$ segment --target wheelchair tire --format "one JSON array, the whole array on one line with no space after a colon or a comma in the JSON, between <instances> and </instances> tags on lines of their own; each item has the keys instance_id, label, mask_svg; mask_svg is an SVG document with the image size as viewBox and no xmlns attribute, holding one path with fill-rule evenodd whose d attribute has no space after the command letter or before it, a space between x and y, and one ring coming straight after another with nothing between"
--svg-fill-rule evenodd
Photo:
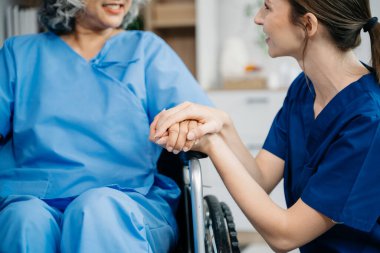
<instances>
[{"instance_id":1,"label":"wheelchair tire","mask_svg":"<svg viewBox=\"0 0 380 253\"><path fill-rule=\"evenodd\" d=\"M226 203L222 202L220 204L223 211L224 217L227 224L228 233L229 237L230 246L231 250L232 253L240 253L239 243L238 241L236 229L235 224L233 220L232 211L231 213L230 209Z\"/></svg>"},{"instance_id":2,"label":"wheelchair tire","mask_svg":"<svg viewBox=\"0 0 380 253\"><path fill-rule=\"evenodd\" d=\"M216 197L212 195L204 196L205 223L206 238L205 245L206 249L206 253L228 253L232 252L230 245L230 240L227 225L225 221L225 216L221 205Z\"/></svg>"}]
</instances>

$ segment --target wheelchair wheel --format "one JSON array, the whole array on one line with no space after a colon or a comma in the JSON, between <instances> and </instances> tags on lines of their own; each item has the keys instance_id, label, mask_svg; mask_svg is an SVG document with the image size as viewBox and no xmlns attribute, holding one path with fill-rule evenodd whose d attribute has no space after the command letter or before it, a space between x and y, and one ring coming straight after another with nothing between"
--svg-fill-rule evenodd
<instances>
[{"instance_id":1,"label":"wheelchair wheel","mask_svg":"<svg viewBox=\"0 0 380 253\"><path fill-rule=\"evenodd\" d=\"M223 202L220 203L220 204L223 211L224 217L227 224L229 239L231 250L232 253L240 253L239 245L237 235L235 224L233 220L232 212L230 210L227 204Z\"/></svg>"},{"instance_id":2,"label":"wheelchair wheel","mask_svg":"<svg viewBox=\"0 0 380 253\"><path fill-rule=\"evenodd\" d=\"M206 237L205 247L207 253L227 253L234 252L239 253L240 251L238 246L237 235L235 229L235 225L233 221L231 211L225 203L220 203L216 197L212 195L204 196L205 225Z\"/></svg>"}]
</instances>

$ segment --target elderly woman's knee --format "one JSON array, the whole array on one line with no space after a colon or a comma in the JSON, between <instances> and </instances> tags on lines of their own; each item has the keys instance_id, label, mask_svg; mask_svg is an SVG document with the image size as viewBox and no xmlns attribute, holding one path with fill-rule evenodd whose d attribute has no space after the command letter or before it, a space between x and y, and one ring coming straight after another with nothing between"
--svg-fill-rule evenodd
<instances>
[{"instance_id":1,"label":"elderly woman's knee","mask_svg":"<svg viewBox=\"0 0 380 253\"><path fill-rule=\"evenodd\" d=\"M85 192L72 201L65 211L65 219L74 216L78 218L78 216L91 215L94 219L98 216L104 216L104 214L110 215L117 210L119 210L117 207L115 210L115 206L119 206L127 204L132 208L136 205L132 199L126 194L118 190L106 187L101 187L103 188L98 188L89 190Z\"/></svg>"},{"instance_id":2,"label":"elderly woman's knee","mask_svg":"<svg viewBox=\"0 0 380 253\"><path fill-rule=\"evenodd\" d=\"M33 227L36 231L39 229L44 230L48 229L49 230L56 226L58 230L58 225L60 222L60 215L58 211L56 211L47 205L47 204L40 199L33 197L14 199L2 207L0 215L0 220L3 227L6 226L18 227L21 229L29 227Z\"/></svg>"}]
</instances>

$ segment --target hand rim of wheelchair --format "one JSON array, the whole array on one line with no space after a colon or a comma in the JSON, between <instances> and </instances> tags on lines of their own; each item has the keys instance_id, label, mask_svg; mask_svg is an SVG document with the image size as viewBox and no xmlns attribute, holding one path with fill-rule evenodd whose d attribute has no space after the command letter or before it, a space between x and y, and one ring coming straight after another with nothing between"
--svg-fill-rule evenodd
<instances>
[{"instance_id":1,"label":"hand rim of wheelchair","mask_svg":"<svg viewBox=\"0 0 380 253\"><path fill-rule=\"evenodd\" d=\"M223 202L219 202L217 198L212 195L204 196L205 229L206 234L205 237L205 252L208 253L231 253L240 253L235 225L233 219L232 214L228 206Z\"/></svg>"}]
</instances>

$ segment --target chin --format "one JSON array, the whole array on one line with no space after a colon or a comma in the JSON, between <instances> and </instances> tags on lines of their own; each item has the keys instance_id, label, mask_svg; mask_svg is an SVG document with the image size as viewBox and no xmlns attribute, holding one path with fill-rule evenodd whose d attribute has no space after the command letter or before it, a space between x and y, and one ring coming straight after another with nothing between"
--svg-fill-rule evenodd
<instances>
[{"instance_id":1,"label":"chin","mask_svg":"<svg viewBox=\"0 0 380 253\"><path fill-rule=\"evenodd\" d=\"M283 51L282 52L278 50L277 51L269 48L268 51L268 55L273 58L288 56L289 56L291 55L287 54Z\"/></svg>"},{"instance_id":2,"label":"chin","mask_svg":"<svg viewBox=\"0 0 380 253\"><path fill-rule=\"evenodd\" d=\"M271 51L273 50L268 49L268 54L271 58L275 58L279 56L280 55L276 54L276 52Z\"/></svg>"},{"instance_id":3,"label":"chin","mask_svg":"<svg viewBox=\"0 0 380 253\"><path fill-rule=\"evenodd\" d=\"M105 26L109 27L110 28L116 28L114 29L119 28L122 26L122 20L120 21L121 20L114 21L110 20L112 21L104 22Z\"/></svg>"}]
</instances>

